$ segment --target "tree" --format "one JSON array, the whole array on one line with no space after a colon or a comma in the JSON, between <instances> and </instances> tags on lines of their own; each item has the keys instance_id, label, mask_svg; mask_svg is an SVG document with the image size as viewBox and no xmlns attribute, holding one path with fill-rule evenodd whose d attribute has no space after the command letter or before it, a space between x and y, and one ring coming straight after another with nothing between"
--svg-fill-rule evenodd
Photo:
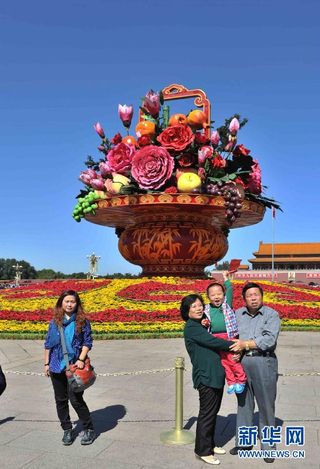
<instances>
[{"instance_id":1,"label":"tree","mask_svg":"<svg viewBox=\"0 0 320 469\"><path fill-rule=\"evenodd\" d=\"M27 262L23 260L19 261L14 258L10 259L0 258L0 280L7 280L14 279L17 271L13 268L17 264L21 266L20 270L22 279L32 279L37 277L37 274L35 268Z\"/></svg>"},{"instance_id":2,"label":"tree","mask_svg":"<svg viewBox=\"0 0 320 469\"><path fill-rule=\"evenodd\" d=\"M228 271L230 266L230 262L229 261L225 261L220 264L219 263L216 267L216 270L221 271Z\"/></svg>"},{"instance_id":3,"label":"tree","mask_svg":"<svg viewBox=\"0 0 320 469\"><path fill-rule=\"evenodd\" d=\"M53 269L49 269L45 268L37 271L37 278L42 279L55 279L57 278L56 273Z\"/></svg>"},{"instance_id":4,"label":"tree","mask_svg":"<svg viewBox=\"0 0 320 469\"><path fill-rule=\"evenodd\" d=\"M87 277L87 274L83 272L77 272L75 273L65 275L65 278L84 279L88 278Z\"/></svg>"}]
</instances>

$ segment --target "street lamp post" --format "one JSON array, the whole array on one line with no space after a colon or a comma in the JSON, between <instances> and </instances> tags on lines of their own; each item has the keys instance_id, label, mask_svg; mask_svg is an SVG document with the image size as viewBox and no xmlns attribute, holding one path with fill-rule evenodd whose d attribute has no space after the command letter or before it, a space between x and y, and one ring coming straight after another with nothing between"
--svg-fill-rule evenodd
<instances>
[{"instance_id":1,"label":"street lamp post","mask_svg":"<svg viewBox=\"0 0 320 469\"><path fill-rule=\"evenodd\" d=\"M24 266L19 265L17 261L17 264L13 266L13 267L15 271L15 275L14 279L15 281L15 285L17 288L20 284L22 272L21 271L23 267Z\"/></svg>"}]
</instances>

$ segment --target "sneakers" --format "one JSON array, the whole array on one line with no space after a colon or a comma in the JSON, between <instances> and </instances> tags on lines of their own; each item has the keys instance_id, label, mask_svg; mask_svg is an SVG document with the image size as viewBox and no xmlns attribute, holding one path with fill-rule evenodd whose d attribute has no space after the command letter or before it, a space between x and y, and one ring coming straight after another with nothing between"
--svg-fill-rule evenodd
<instances>
[{"instance_id":1,"label":"sneakers","mask_svg":"<svg viewBox=\"0 0 320 469\"><path fill-rule=\"evenodd\" d=\"M220 461L212 455L204 456L200 456L196 455L197 457L206 463L212 465L219 465L220 463Z\"/></svg>"},{"instance_id":2,"label":"sneakers","mask_svg":"<svg viewBox=\"0 0 320 469\"><path fill-rule=\"evenodd\" d=\"M238 455L238 452L241 450L252 450L253 446L243 447L239 447L237 446L235 447L231 449L230 449L229 453L232 455Z\"/></svg>"},{"instance_id":3,"label":"sneakers","mask_svg":"<svg viewBox=\"0 0 320 469\"><path fill-rule=\"evenodd\" d=\"M63 445L68 446L72 444L74 440L73 436L73 432L72 429L66 429L68 430L64 430L64 434L62 439Z\"/></svg>"},{"instance_id":4,"label":"sneakers","mask_svg":"<svg viewBox=\"0 0 320 469\"><path fill-rule=\"evenodd\" d=\"M245 387L245 384L236 383L235 388L235 392L236 394L240 394L244 391Z\"/></svg>"},{"instance_id":5,"label":"sneakers","mask_svg":"<svg viewBox=\"0 0 320 469\"><path fill-rule=\"evenodd\" d=\"M214 453L219 455L223 455L226 454L226 450L224 448L218 447L214 447L213 450Z\"/></svg>"},{"instance_id":6,"label":"sneakers","mask_svg":"<svg viewBox=\"0 0 320 469\"><path fill-rule=\"evenodd\" d=\"M229 394L231 394L235 392L235 385L230 385L229 387L228 385L227 392Z\"/></svg>"},{"instance_id":7,"label":"sneakers","mask_svg":"<svg viewBox=\"0 0 320 469\"><path fill-rule=\"evenodd\" d=\"M94 430L92 429L87 429L83 431L85 432L84 433L81 439L81 445L88 445L92 444L95 439L96 436Z\"/></svg>"},{"instance_id":8,"label":"sneakers","mask_svg":"<svg viewBox=\"0 0 320 469\"><path fill-rule=\"evenodd\" d=\"M236 383L237 384L233 384L229 386L228 385L227 392L229 394L231 394L235 392L236 394L240 394L244 391L245 387L245 382L244 384Z\"/></svg>"}]
</instances>

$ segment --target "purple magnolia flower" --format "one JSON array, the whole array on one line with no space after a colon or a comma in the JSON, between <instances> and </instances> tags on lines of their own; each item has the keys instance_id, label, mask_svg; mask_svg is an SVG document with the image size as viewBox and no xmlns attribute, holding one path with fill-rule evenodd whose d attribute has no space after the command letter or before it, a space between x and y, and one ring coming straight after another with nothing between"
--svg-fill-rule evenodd
<instances>
[{"instance_id":1,"label":"purple magnolia flower","mask_svg":"<svg viewBox=\"0 0 320 469\"><path fill-rule=\"evenodd\" d=\"M119 104L118 107L118 112L119 116L122 121L124 126L127 128L129 128L130 127L133 115L133 106L129 105L131 106L123 105Z\"/></svg>"},{"instance_id":2,"label":"purple magnolia flower","mask_svg":"<svg viewBox=\"0 0 320 469\"><path fill-rule=\"evenodd\" d=\"M159 116L160 106L160 95L152 90L149 90L144 99L142 104L142 108L149 113L152 117L156 118Z\"/></svg>"},{"instance_id":3,"label":"purple magnolia flower","mask_svg":"<svg viewBox=\"0 0 320 469\"><path fill-rule=\"evenodd\" d=\"M90 184L93 189L98 190L104 190L104 182L102 178L98 178L94 179L91 179Z\"/></svg>"},{"instance_id":4,"label":"purple magnolia flower","mask_svg":"<svg viewBox=\"0 0 320 469\"><path fill-rule=\"evenodd\" d=\"M220 138L219 132L214 130L211 135L211 142L213 146L217 146L219 144Z\"/></svg>"},{"instance_id":5,"label":"purple magnolia flower","mask_svg":"<svg viewBox=\"0 0 320 469\"><path fill-rule=\"evenodd\" d=\"M85 171L82 171L79 178L84 184L89 185L91 184L91 180L96 178L98 177L97 172L91 169L89 169Z\"/></svg>"},{"instance_id":6,"label":"purple magnolia flower","mask_svg":"<svg viewBox=\"0 0 320 469\"><path fill-rule=\"evenodd\" d=\"M112 172L108 161L104 162L100 162L99 166L100 172L102 177L106 177L110 176L111 172Z\"/></svg>"},{"instance_id":7,"label":"purple magnolia flower","mask_svg":"<svg viewBox=\"0 0 320 469\"><path fill-rule=\"evenodd\" d=\"M100 137L103 139L105 138L105 134L103 129L100 123L98 121L95 125L94 123L94 128Z\"/></svg>"},{"instance_id":8,"label":"purple magnolia flower","mask_svg":"<svg viewBox=\"0 0 320 469\"><path fill-rule=\"evenodd\" d=\"M234 135L237 134L238 131L240 127L240 124L237 118L233 118L230 123L229 126L229 130L233 136Z\"/></svg>"}]
</instances>

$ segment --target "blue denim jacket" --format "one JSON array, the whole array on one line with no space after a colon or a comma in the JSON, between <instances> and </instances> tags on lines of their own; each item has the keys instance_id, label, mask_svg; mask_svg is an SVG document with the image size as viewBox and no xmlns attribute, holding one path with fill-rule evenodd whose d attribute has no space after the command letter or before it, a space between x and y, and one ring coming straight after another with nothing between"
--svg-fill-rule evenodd
<instances>
[{"instance_id":1,"label":"blue denim jacket","mask_svg":"<svg viewBox=\"0 0 320 469\"><path fill-rule=\"evenodd\" d=\"M61 370L60 365L63 358L62 345L61 347L60 335L53 320L50 320L49 327L44 346L44 348L50 350L49 355L49 368L50 372L56 373L60 373L64 370ZM79 334L75 332L72 342L72 347L74 351L74 362L76 362L80 355L83 346L89 347L89 351L92 347L92 342L93 342L90 322L86 320L81 332ZM49 345L49 338L53 333L58 334L59 338L56 344L51 347Z\"/></svg>"}]
</instances>

